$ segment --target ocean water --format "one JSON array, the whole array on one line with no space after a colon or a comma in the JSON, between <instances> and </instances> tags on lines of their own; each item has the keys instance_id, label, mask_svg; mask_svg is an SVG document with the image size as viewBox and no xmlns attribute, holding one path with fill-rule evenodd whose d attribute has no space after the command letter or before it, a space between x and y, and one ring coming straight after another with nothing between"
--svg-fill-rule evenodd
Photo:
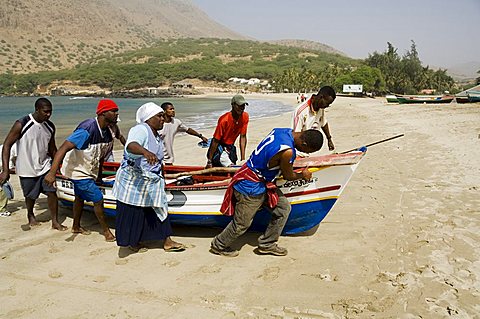
<instances>
[{"instance_id":1,"label":"ocean water","mask_svg":"<svg viewBox=\"0 0 480 319\"><path fill-rule=\"evenodd\" d=\"M181 119L186 125L200 132L204 129L215 127L219 116L231 110L230 99L224 98L172 98L126 99L119 98L113 100L119 105L120 129L126 133L135 123L135 112L144 103L152 101L158 104L168 101L174 104L177 118ZM48 97L53 105L53 113L51 119L57 128L56 141L58 147L83 119L94 117L99 98ZM2 144L14 122L21 117L33 112L36 97L0 97L0 144ZM249 104L246 109L252 119L276 116L293 110L292 106L275 101L249 99L245 96Z\"/></svg>"}]
</instances>

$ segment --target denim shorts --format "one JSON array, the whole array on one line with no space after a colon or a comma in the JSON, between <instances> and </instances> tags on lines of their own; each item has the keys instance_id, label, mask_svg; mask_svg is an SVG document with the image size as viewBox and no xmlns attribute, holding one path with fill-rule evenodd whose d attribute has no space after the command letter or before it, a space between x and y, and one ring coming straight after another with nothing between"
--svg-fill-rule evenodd
<instances>
[{"instance_id":1,"label":"denim shorts","mask_svg":"<svg viewBox=\"0 0 480 319\"><path fill-rule=\"evenodd\" d=\"M44 178L46 174L36 177L19 177L22 190L25 198L29 198L35 201L39 197L40 193L46 194L50 192L52 193L56 193L56 188L45 183Z\"/></svg>"},{"instance_id":2,"label":"denim shorts","mask_svg":"<svg viewBox=\"0 0 480 319\"><path fill-rule=\"evenodd\" d=\"M103 199L103 194L100 189L95 183L94 179L82 179L80 180L72 180L74 187L74 191L75 195L86 201L90 201L96 203Z\"/></svg>"}]
</instances>

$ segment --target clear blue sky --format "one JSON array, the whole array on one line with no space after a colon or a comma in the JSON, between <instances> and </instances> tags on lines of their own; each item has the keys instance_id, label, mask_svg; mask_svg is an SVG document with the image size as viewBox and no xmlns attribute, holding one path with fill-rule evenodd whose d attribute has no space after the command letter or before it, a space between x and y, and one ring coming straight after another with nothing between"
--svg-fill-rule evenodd
<instances>
[{"instance_id":1,"label":"clear blue sky","mask_svg":"<svg viewBox=\"0 0 480 319\"><path fill-rule=\"evenodd\" d=\"M329 0L190 0L197 6L209 15L212 19L241 34L258 40L301 39L317 41L331 46L354 58L365 58L374 51L383 52L387 47L387 42L393 43L401 56L410 48L411 40L415 41L420 58L424 64L444 68L467 62L480 61L480 0Z\"/></svg>"}]
</instances>

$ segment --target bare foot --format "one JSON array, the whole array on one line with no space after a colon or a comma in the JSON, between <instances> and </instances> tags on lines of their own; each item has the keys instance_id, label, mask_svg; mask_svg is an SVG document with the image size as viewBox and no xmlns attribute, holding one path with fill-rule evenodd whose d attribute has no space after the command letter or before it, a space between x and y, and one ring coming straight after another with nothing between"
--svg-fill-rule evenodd
<instances>
[{"instance_id":1,"label":"bare foot","mask_svg":"<svg viewBox=\"0 0 480 319\"><path fill-rule=\"evenodd\" d=\"M58 223L52 223L52 229L58 230L60 231L64 231L68 229L69 228L65 226L60 224L61 223L56 222Z\"/></svg>"},{"instance_id":2,"label":"bare foot","mask_svg":"<svg viewBox=\"0 0 480 319\"><path fill-rule=\"evenodd\" d=\"M41 225L41 223L39 222L34 218L30 219L29 220L29 226L31 226L32 227Z\"/></svg>"},{"instance_id":3,"label":"bare foot","mask_svg":"<svg viewBox=\"0 0 480 319\"><path fill-rule=\"evenodd\" d=\"M108 242L114 242L116 239L116 237L112 234L113 233L109 230L104 233L105 240Z\"/></svg>"},{"instance_id":4,"label":"bare foot","mask_svg":"<svg viewBox=\"0 0 480 319\"><path fill-rule=\"evenodd\" d=\"M75 234L90 235L91 233L90 231L82 227L78 227L80 228L72 228L71 232Z\"/></svg>"}]
</instances>

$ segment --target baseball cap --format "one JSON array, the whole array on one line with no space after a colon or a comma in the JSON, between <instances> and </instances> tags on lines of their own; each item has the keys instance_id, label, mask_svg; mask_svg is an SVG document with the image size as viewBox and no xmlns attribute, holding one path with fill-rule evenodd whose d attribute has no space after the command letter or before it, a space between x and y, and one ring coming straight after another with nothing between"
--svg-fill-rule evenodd
<instances>
[{"instance_id":1,"label":"baseball cap","mask_svg":"<svg viewBox=\"0 0 480 319\"><path fill-rule=\"evenodd\" d=\"M246 104L244 105L248 105L248 104L245 100L243 96L238 94L238 95L233 96L231 100L231 104L241 105Z\"/></svg>"}]
</instances>

